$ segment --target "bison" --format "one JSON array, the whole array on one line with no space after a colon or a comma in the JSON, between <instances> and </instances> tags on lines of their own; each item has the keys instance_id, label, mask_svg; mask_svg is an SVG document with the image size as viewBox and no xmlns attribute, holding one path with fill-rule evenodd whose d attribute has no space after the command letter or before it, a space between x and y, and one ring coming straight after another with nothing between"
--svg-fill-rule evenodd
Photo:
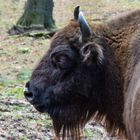
<instances>
[{"instance_id":1,"label":"bison","mask_svg":"<svg viewBox=\"0 0 140 140\"><path fill-rule=\"evenodd\" d=\"M53 37L49 49L32 73L30 80L26 85L25 98L40 112L47 112L52 119L56 137L58 139L62 139L77 140L82 139L82 131L86 123L91 119L102 122L108 131L112 134L116 134L127 138L130 140L140 140L140 9L102 24L92 24L87 22L79 6L74 9L74 19L65 27L57 32Z\"/></svg>"}]
</instances>

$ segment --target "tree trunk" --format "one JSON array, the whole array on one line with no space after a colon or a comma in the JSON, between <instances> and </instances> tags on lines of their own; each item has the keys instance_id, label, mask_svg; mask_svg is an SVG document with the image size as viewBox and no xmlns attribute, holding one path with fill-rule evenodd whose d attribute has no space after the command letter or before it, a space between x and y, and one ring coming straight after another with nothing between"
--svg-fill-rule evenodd
<instances>
[{"instance_id":1,"label":"tree trunk","mask_svg":"<svg viewBox=\"0 0 140 140\"><path fill-rule=\"evenodd\" d=\"M54 19L53 18L53 9L54 5L53 0L27 0L26 4L25 5L25 9L23 14L19 20L18 21L16 25L10 31L9 29L9 34L11 31L11 34L16 34L25 33L27 31L48 29L46 30L50 31L56 28Z\"/></svg>"}]
</instances>

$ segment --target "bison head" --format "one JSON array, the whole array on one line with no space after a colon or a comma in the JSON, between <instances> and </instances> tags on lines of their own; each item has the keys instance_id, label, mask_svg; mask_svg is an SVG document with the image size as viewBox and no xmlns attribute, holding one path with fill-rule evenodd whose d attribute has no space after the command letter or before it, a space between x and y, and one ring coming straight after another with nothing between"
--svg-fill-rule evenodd
<instances>
[{"instance_id":1,"label":"bison head","mask_svg":"<svg viewBox=\"0 0 140 140\"><path fill-rule=\"evenodd\" d=\"M25 97L38 111L43 112L47 112L52 118L56 135L58 135L61 130L63 137L68 136L74 139L78 139L81 130L85 124L93 115L98 109L100 102L100 97L102 94L104 87L104 69L106 61L105 60L104 55L106 55L103 49L103 45L105 48L105 41L95 34L90 28L82 13L79 9L79 7L76 7L74 13L74 18L69 25L62 29L54 35L51 43L50 48L40 62L33 72L30 81L26 85Z\"/></svg>"}]
</instances>

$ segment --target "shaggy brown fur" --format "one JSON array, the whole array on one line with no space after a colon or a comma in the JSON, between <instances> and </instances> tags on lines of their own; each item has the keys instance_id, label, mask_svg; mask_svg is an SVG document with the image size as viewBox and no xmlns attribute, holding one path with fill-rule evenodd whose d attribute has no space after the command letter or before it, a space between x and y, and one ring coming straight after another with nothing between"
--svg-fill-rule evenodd
<instances>
[{"instance_id":1,"label":"shaggy brown fur","mask_svg":"<svg viewBox=\"0 0 140 140\"><path fill-rule=\"evenodd\" d=\"M100 122L102 121L109 132L115 134L123 135L130 140L140 140L140 10L138 10L113 20L105 24L90 25L91 29L95 33L83 42L78 20L72 20L69 25L60 30L52 39L51 47L47 53L43 58L33 73L30 82L27 87L32 92L33 92L32 88L39 87L38 91L40 95L36 92L35 95L38 99L39 104L30 101L36 108L38 110L42 112L48 112L53 120L56 136L59 137L60 131L63 133L63 139L67 139L76 140L80 139L80 133L85 124L92 118ZM74 59L73 64L69 64L64 56L59 63L54 62L57 60L51 60L55 64L62 66L63 63L66 63L72 72L68 72L65 76L61 75L64 71L60 73L54 69L50 63L50 56L55 55L55 53L60 51L59 46L63 51L68 52L69 58ZM50 91L52 92L50 96L47 95L47 105L44 105L46 94L48 94L48 86ZM75 79L75 86L73 86L69 89L65 89L69 85L73 85L72 83ZM69 80L68 84L61 88L63 81L67 82ZM53 92L55 88L60 92L55 95ZM77 93L81 92L82 91L81 96L75 97ZM83 51L82 55L84 58L82 63L81 59L81 51ZM41 101L44 103L42 106L38 107ZM74 75L75 68L79 71ZM72 51L63 47L69 48L72 46ZM72 82L67 75L71 75ZM45 93L43 89L47 89L47 93ZM75 78L77 76L81 82ZM59 82L59 87L55 87ZM68 103L63 103L65 99Z\"/></svg>"}]
</instances>

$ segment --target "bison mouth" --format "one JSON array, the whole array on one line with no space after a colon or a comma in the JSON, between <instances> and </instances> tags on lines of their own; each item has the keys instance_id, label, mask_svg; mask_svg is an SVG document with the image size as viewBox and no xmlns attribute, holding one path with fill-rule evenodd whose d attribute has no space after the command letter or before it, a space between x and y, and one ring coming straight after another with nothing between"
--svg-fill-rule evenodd
<instances>
[{"instance_id":1,"label":"bison mouth","mask_svg":"<svg viewBox=\"0 0 140 140\"><path fill-rule=\"evenodd\" d=\"M37 111L39 111L41 113L45 113L46 111L46 107L44 105L40 104L38 105L33 105Z\"/></svg>"},{"instance_id":2,"label":"bison mouth","mask_svg":"<svg viewBox=\"0 0 140 140\"><path fill-rule=\"evenodd\" d=\"M36 110L42 113L48 112L48 109L50 105L49 106L50 102L50 98L49 100L48 96L43 97L45 96L39 96L39 94L35 94L37 93L32 91L34 90L30 90L29 85L28 87L28 83L27 82L26 87L24 91L24 95L27 101L32 105L33 105Z\"/></svg>"},{"instance_id":3,"label":"bison mouth","mask_svg":"<svg viewBox=\"0 0 140 140\"><path fill-rule=\"evenodd\" d=\"M46 105L38 103L36 103L29 101L30 100L25 97L28 102L38 111L41 113L43 113L47 112L46 109Z\"/></svg>"},{"instance_id":4,"label":"bison mouth","mask_svg":"<svg viewBox=\"0 0 140 140\"><path fill-rule=\"evenodd\" d=\"M80 133L86 122L90 119L91 115L90 111L89 111L91 104L87 105L87 101L85 105L85 102L86 100L82 98L79 99L81 99L80 101L73 97L74 100L69 100L69 98L61 98L64 100L59 100L61 99L56 97L58 96L52 96L54 95L51 88L51 90L45 90L48 92L39 92L39 90L36 90L36 92L32 92L35 91L28 87L28 84L25 93L24 91L24 95L28 102L34 106L36 110L42 113L48 113L52 120L53 121L54 129L56 133L61 133L62 131L63 136L61 137L65 137L69 135L72 139L76 139L79 137ZM65 100L66 99L68 100Z\"/></svg>"}]
</instances>

